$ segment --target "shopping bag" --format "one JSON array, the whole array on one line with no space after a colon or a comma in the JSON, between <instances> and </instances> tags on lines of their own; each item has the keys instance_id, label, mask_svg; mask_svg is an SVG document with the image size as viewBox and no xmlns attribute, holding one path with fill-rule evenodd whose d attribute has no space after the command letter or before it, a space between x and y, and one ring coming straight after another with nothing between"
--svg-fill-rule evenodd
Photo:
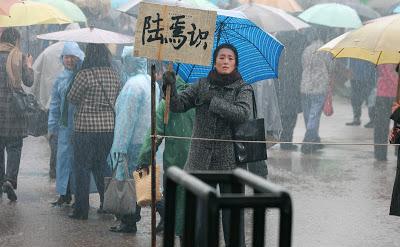
<instances>
[{"instance_id":1,"label":"shopping bag","mask_svg":"<svg viewBox=\"0 0 400 247\"><path fill-rule=\"evenodd\" d=\"M133 172L133 175L135 182L136 193L137 203L139 206L143 207L151 205L151 169L150 166L147 173L147 169L143 169ZM160 185L160 166L156 165L156 200L157 202L161 200L162 195Z\"/></svg>"}]
</instances>

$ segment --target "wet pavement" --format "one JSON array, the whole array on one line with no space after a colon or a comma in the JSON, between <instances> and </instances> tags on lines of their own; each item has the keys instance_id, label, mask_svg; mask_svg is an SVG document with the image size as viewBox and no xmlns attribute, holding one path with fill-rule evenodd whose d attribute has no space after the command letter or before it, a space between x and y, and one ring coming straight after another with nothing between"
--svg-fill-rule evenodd
<instances>
[{"instance_id":1,"label":"wet pavement","mask_svg":"<svg viewBox=\"0 0 400 247\"><path fill-rule=\"evenodd\" d=\"M293 246L300 247L340 247L344 246L359 247L383 247L400 246L400 218L388 215L396 164L393 147L389 147L388 162L376 162L373 157L373 146L327 146L323 149L307 156L298 151L284 151L275 146L269 150L269 180L290 190L294 207ZM24 140L23 154L20 171L17 195L19 200L15 203L9 203L5 195L0 200L0 246L36 246L40 247L55 246L150 246L150 214L149 209L142 210L142 220L138 226L138 233L134 235L110 233L107 228L116 223L111 215L99 215L95 212L99 203L97 194L91 195L91 210L88 221L76 221L68 218L67 214L71 211L70 207L55 208L50 206L50 202L56 199L55 184L48 176L49 149L45 137L35 138L29 137ZM342 100L333 103L335 112L331 117L322 117L320 134L323 142L348 143L372 143L373 130L361 127L347 127L344 123L352 119L350 103ZM276 210L268 210L267 237L268 246L277 246L278 215ZM304 134L304 126L302 115L299 115L294 141L301 141ZM250 217L246 218L248 228L247 233L251 231ZM363 125L367 122L365 108L363 114ZM250 246L252 234L247 234L247 242ZM158 236L158 245L161 246L161 238ZM247 212L248 217L252 214Z\"/></svg>"}]
</instances>

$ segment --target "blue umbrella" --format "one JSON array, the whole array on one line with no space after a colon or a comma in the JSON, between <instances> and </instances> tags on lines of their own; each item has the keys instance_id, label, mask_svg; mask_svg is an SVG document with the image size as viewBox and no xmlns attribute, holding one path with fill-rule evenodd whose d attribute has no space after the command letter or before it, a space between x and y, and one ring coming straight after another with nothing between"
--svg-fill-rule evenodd
<instances>
[{"instance_id":1,"label":"blue umbrella","mask_svg":"<svg viewBox=\"0 0 400 247\"><path fill-rule=\"evenodd\" d=\"M249 84L259 81L271 78L277 78L278 74L278 69L279 59L283 46L279 41L255 25L254 23L247 19L221 15L217 15L216 26L216 30L214 36L214 44L213 51L219 44L228 43L233 45L237 48L239 57L239 71L245 81ZM190 64L176 63L174 68L182 79L190 83L194 82L200 78L206 77L212 66L203 66Z\"/></svg>"}]
</instances>

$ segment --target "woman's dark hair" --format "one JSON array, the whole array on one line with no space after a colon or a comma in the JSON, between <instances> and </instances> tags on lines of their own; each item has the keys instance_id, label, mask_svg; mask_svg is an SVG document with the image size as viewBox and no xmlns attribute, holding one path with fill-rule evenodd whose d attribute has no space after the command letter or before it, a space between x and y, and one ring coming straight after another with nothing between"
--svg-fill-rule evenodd
<instances>
[{"instance_id":1,"label":"woman's dark hair","mask_svg":"<svg viewBox=\"0 0 400 247\"><path fill-rule=\"evenodd\" d=\"M9 43L15 46L20 38L20 34L18 30L14 28L6 28L2 33L0 38L0 42L5 43Z\"/></svg>"},{"instance_id":2,"label":"woman's dark hair","mask_svg":"<svg viewBox=\"0 0 400 247\"><path fill-rule=\"evenodd\" d=\"M223 44L222 44L217 47L216 48L213 53L213 65L215 65L216 61L216 59L220 50L224 48L232 50L234 52L235 58L236 63L235 64L237 68L239 65L239 59L237 49L231 44L225 43Z\"/></svg>"},{"instance_id":3,"label":"woman's dark hair","mask_svg":"<svg viewBox=\"0 0 400 247\"><path fill-rule=\"evenodd\" d=\"M111 56L110 52L107 47L103 44L97 44L89 43L86 48L85 52L85 56L81 69L87 69L95 67L111 67Z\"/></svg>"}]
</instances>

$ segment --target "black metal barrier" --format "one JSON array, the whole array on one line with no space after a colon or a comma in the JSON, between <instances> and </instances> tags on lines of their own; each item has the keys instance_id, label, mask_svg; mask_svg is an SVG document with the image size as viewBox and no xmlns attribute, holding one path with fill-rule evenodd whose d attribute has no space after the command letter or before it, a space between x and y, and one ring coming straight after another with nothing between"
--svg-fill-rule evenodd
<instances>
[{"instance_id":1,"label":"black metal barrier","mask_svg":"<svg viewBox=\"0 0 400 247\"><path fill-rule=\"evenodd\" d=\"M183 247L190 247L199 246L195 239L201 238L203 244L200 247L219 247L219 223L220 209L231 209L230 238L231 247L239 246L240 226L240 210L246 208L251 208L254 210L253 217L253 247L259 247L264 246L265 224L265 213L267 208L278 208L280 212L279 237L279 247L290 247L292 235L292 205L290 195L282 188L258 176L239 168L229 172L194 172L189 174L176 167L171 167L166 172L166 189L165 198L166 202L165 211L165 221L163 247L174 247L175 233L175 215L176 193L177 185L183 186L185 193L185 215L183 237ZM215 184L229 184L234 192L227 194L218 194L215 188ZM199 201L205 210L205 214L202 219L202 222L196 222ZM205 229L204 236L197 236L196 224L201 224L201 228ZM244 195L244 189L245 185L253 189L254 195Z\"/></svg>"}]
</instances>

